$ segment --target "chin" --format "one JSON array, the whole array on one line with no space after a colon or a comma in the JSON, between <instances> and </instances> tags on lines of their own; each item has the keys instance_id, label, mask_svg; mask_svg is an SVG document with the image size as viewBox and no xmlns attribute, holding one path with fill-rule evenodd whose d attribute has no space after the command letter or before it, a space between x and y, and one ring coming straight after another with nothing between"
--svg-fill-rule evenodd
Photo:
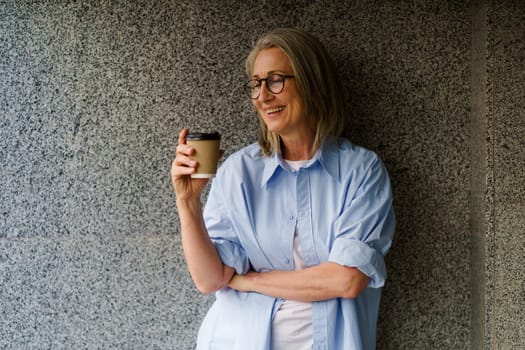
<instances>
[{"instance_id":1,"label":"chin","mask_svg":"<svg viewBox=\"0 0 525 350\"><path fill-rule=\"evenodd\" d=\"M271 132L278 134L282 131L282 128L275 126L272 127L271 125L267 124L266 125L268 130Z\"/></svg>"}]
</instances>

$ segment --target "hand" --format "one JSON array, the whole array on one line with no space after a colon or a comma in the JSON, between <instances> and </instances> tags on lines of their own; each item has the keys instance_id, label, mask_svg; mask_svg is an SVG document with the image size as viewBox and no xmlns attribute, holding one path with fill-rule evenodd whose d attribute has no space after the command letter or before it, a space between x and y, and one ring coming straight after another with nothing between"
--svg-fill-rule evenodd
<instances>
[{"instance_id":1,"label":"hand","mask_svg":"<svg viewBox=\"0 0 525 350\"><path fill-rule=\"evenodd\" d=\"M346 270L346 279L347 285L345 297L350 298L355 298L365 290L368 286L370 282L370 278L358 269L354 267L344 267Z\"/></svg>"},{"instance_id":2,"label":"hand","mask_svg":"<svg viewBox=\"0 0 525 350\"><path fill-rule=\"evenodd\" d=\"M200 199L200 195L203 189L209 181L208 179L192 179L191 174L195 173L198 163L190 157L195 151L192 147L186 144L186 136L188 133L188 129L184 128L179 134L176 157L172 162L171 173L171 177L173 185L177 198L181 200L196 199Z\"/></svg>"},{"instance_id":3,"label":"hand","mask_svg":"<svg viewBox=\"0 0 525 350\"><path fill-rule=\"evenodd\" d=\"M246 292L250 291L249 283L251 278L254 278L257 274L257 272L251 271L246 274L242 275L240 275L235 273L228 284L228 288L229 287L238 291L242 292Z\"/></svg>"}]
</instances>

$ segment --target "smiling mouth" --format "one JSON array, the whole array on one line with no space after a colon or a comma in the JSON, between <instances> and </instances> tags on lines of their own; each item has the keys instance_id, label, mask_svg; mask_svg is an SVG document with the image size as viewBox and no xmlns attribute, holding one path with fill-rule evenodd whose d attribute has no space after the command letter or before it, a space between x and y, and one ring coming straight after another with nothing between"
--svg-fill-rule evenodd
<instances>
[{"instance_id":1,"label":"smiling mouth","mask_svg":"<svg viewBox=\"0 0 525 350\"><path fill-rule=\"evenodd\" d=\"M285 109L285 106L278 106L280 107L270 108L272 109L267 109L265 112L268 114L276 113L281 111Z\"/></svg>"}]
</instances>

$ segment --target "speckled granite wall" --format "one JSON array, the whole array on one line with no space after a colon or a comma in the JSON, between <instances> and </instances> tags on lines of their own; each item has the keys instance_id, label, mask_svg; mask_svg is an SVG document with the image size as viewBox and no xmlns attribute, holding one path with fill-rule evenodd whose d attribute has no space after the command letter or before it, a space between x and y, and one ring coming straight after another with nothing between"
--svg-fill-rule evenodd
<instances>
[{"instance_id":1,"label":"speckled granite wall","mask_svg":"<svg viewBox=\"0 0 525 350\"><path fill-rule=\"evenodd\" d=\"M504 0L506 1L494 1L488 12L488 103L487 116L491 132L489 136L490 164L489 190L491 203L489 215L490 228L487 248L491 258L487 260L489 274L487 291L488 301L488 314L491 348L500 349L525 349L525 343L525 198L525 7L522 1Z\"/></svg>"},{"instance_id":2,"label":"speckled granite wall","mask_svg":"<svg viewBox=\"0 0 525 350\"><path fill-rule=\"evenodd\" d=\"M178 221L168 173L178 131L185 125L197 129L218 129L223 135L227 155L256 139L257 122L239 87L244 80L243 60L256 36L272 27L297 25L322 38L335 58L348 91L350 139L376 151L384 158L393 179L398 223L397 235L388 261L390 268L380 316L378 349L467 349L483 343L486 348L513 349L524 345L523 210L524 201L523 8L518 2L504 1L498 3L418 0L373 2L355 1L171 1L35 1L1 1L0 7L0 348L17 349L192 349L199 324L213 297L200 296L190 282L180 248ZM472 55L473 8L486 5L487 55ZM474 58L487 59L486 79L470 79ZM485 216L475 216L473 189L483 194ZM488 98L480 111L472 111L472 91ZM473 142L473 129L487 132L480 142ZM472 237L482 237L480 245L472 244ZM472 87L488 82L484 90Z\"/></svg>"}]
</instances>

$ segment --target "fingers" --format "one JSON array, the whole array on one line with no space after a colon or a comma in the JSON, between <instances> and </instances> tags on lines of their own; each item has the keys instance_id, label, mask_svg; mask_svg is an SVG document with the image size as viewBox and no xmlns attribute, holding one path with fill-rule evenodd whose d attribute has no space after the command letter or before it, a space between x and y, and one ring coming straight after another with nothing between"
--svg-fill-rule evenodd
<instances>
[{"instance_id":1,"label":"fingers","mask_svg":"<svg viewBox=\"0 0 525 350\"><path fill-rule=\"evenodd\" d=\"M178 141L178 143L176 149L177 156L180 154L187 156L191 156L192 155L194 151L193 147L189 146L186 141L186 137L189 131L189 129L187 128L183 128L179 134Z\"/></svg>"},{"instance_id":2,"label":"fingers","mask_svg":"<svg viewBox=\"0 0 525 350\"><path fill-rule=\"evenodd\" d=\"M172 177L176 177L186 175L190 175L194 173L196 169L196 162L193 160L189 158L182 156L181 157L177 156L178 157L174 159L172 163L171 172Z\"/></svg>"},{"instance_id":3,"label":"fingers","mask_svg":"<svg viewBox=\"0 0 525 350\"><path fill-rule=\"evenodd\" d=\"M179 135L178 140L178 144L176 147L176 156L172 163L171 174L173 178L178 178L179 176L190 175L194 173L197 166L197 162L190 157L194 152L194 148L186 144L186 137L188 133L188 128L183 128Z\"/></svg>"},{"instance_id":4,"label":"fingers","mask_svg":"<svg viewBox=\"0 0 525 350\"><path fill-rule=\"evenodd\" d=\"M194 148L186 144L186 137L189 131L188 128L183 128L179 134L178 141L176 148L176 153L175 164L182 166L192 167L196 166L196 161L195 161L189 157L194 153Z\"/></svg>"},{"instance_id":5,"label":"fingers","mask_svg":"<svg viewBox=\"0 0 525 350\"><path fill-rule=\"evenodd\" d=\"M176 148L177 157L178 155L191 156L194 152L194 148L186 144L178 144Z\"/></svg>"},{"instance_id":6,"label":"fingers","mask_svg":"<svg viewBox=\"0 0 525 350\"><path fill-rule=\"evenodd\" d=\"M187 145L183 144L177 146L177 153L175 158L172 163L172 168L171 170L172 176L189 175L193 174L196 170L198 162L191 158L190 155L194 152L193 148Z\"/></svg>"},{"instance_id":7,"label":"fingers","mask_svg":"<svg viewBox=\"0 0 525 350\"><path fill-rule=\"evenodd\" d=\"M189 131L188 128L183 128L179 134L178 140L178 144L186 144L186 137Z\"/></svg>"}]
</instances>

